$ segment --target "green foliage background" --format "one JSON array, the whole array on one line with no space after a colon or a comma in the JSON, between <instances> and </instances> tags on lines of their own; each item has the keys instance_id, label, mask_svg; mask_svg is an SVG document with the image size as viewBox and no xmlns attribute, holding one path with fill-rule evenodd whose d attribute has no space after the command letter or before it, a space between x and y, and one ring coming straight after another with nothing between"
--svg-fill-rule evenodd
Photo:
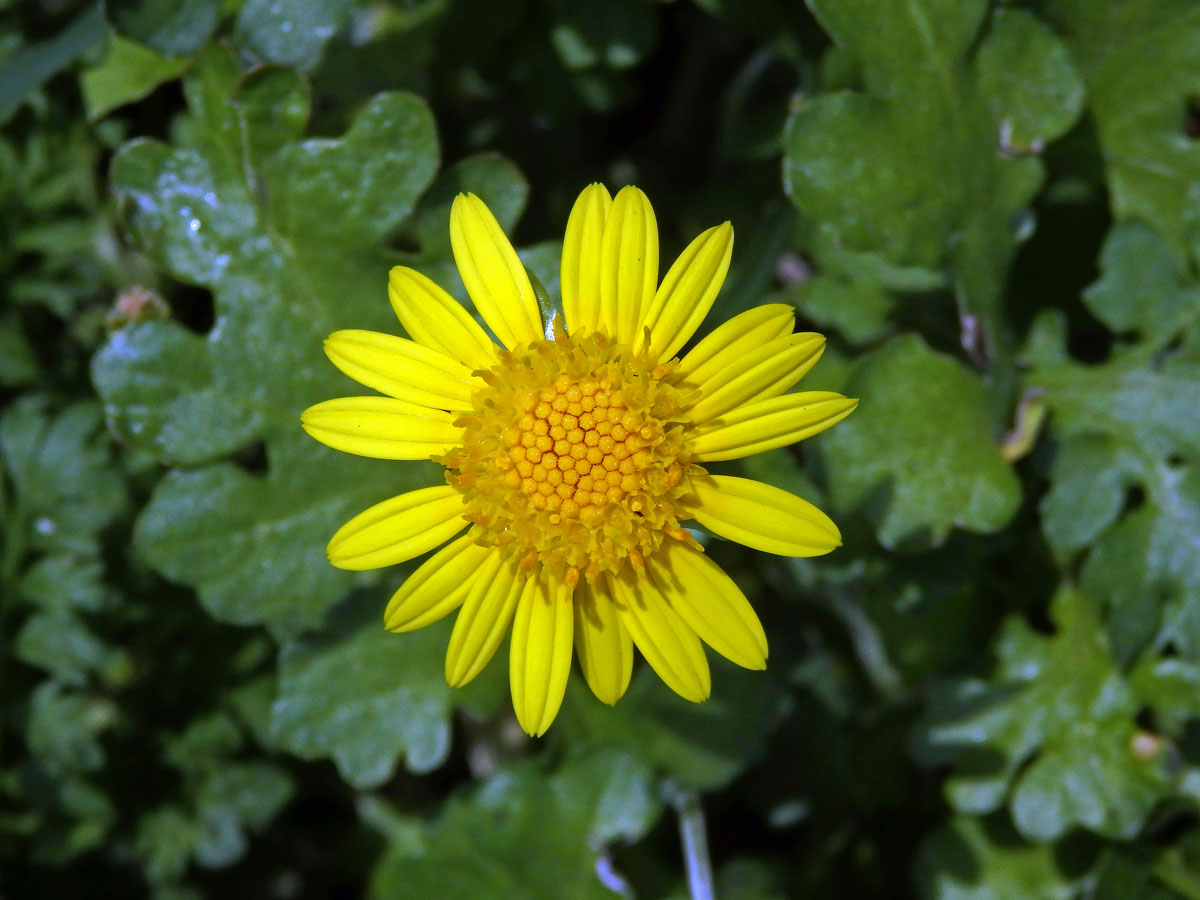
<instances>
[{"instance_id":1,"label":"green foliage background","mask_svg":"<svg viewBox=\"0 0 1200 900\"><path fill-rule=\"evenodd\" d=\"M1200 890L1200 6L1189 0L675 0L108 0L0 0L0 894L4 897L680 898L687 895L675 810L699 792L723 899L830 898L1197 900ZM448 204L460 189L484 196L552 294L561 232L574 195L591 180L640 184L654 200L667 260L704 227L731 218L737 234L733 269L708 325L760 302L787 301L831 346L804 386L862 397L853 417L807 444L729 466L817 501L843 526L846 546L817 561L778 559L711 539L707 548L751 595L772 640L767 674L718 665L709 703L687 705L643 670L615 710L598 704L576 678L548 738L528 741L511 720L502 655L469 690L451 691L441 677L447 626L398 637L381 630L382 603L406 571L348 574L326 565L323 543L349 515L393 493L432 482L437 470L337 455L299 432L298 411L351 387L322 357L320 340L335 328L398 329L384 298L388 266L406 261L463 295L448 252Z\"/></svg>"}]
</instances>

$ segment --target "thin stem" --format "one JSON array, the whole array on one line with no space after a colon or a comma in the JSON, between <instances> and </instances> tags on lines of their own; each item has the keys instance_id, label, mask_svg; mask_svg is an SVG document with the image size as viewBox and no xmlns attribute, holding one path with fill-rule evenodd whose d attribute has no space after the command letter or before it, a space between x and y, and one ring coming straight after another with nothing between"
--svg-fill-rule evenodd
<instances>
[{"instance_id":1,"label":"thin stem","mask_svg":"<svg viewBox=\"0 0 1200 900\"><path fill-rule=\"evenodd\" d=\"M690 896L692 900L716 900L715 882L708 845L705 818L699 794L695 789L685 787L674 782L668 782L663 787L668 800L674 808L679 820L679 830Z\"/></svg>"}]
</instances>

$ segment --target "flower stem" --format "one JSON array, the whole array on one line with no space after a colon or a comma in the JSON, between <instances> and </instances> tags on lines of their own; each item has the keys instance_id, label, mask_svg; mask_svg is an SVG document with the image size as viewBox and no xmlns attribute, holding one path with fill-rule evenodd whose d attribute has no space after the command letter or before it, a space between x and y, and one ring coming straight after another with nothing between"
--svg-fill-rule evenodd
<instances>
[{"instance_id":1,"label":"flower stem","mask_svg":"<svg viewBox=\"0 0 1200 900\"><path fill-rule=\"evenodd\" d=\"M692 900L715 900L715 882L708 845L704 812L698 791L673 782L663 784L667 801L674 807L679 820L679 830L690 896Z\"/></svg>"}]
</instances>

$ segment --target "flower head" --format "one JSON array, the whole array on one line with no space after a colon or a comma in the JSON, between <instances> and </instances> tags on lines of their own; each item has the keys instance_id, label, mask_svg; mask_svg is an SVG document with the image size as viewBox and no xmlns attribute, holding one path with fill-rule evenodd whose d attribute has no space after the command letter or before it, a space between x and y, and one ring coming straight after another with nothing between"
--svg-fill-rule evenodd
<instances>
[{"instance_id":1,"label":"flower head","mask_svg":"<svg viewBox=\"0 0 1200 900\"><path fill-rule=\"evenodd\" d=\"M473 195L458 195L451 211L451 248L468 294L498 343L446 292L417 271L399 266L390 273L389 298L410 339L366 331L338 331L325 342L328 357L346 374L383 395L332 400L306 410L301 423L313 437L341 451L387 459L431 459L445 466L446 484L395 496L361 513L336 532L327 549L332 564L347 569L367 569L404 562L448 542L403 584L388 603L384 624L394 632L421 628L459 608L446 659L446 680L457 687L476 677L512 627L510 677L515 713L527 733L542 734L558 712L574 653L595 696L613 705L630 683L634 645L671 688L693 702L707 698L711 680L702 641L741 667L764 669L768 643L757 616L736 584L713 563L683 524L692 520L716 534L777 555L808 556L826 553L841 543L838 529L821 511L795 495L749 479L706 473L703 463L741 457L799 441L844 419L858 402L830 392L785 393L817 362L825 342L817 333L795 333L792 308L776 303L748 310L716 328L680 359L677 354L698 328L724 282L734 239L729 222L709 229L693 240L658 284L658 236L653 210L642 191L628 186L614 198L598 183L582 192L568 220L561 265L562 320L544 324L529 276L485 203Z\"/></svg>"}]
</instances>

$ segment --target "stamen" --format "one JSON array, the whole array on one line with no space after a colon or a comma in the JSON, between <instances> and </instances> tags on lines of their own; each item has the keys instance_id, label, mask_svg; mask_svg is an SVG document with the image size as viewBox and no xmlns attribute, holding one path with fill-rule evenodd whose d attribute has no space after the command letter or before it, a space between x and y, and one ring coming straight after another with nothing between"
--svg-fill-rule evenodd
<instances>
[{"instance_id":1,"label":"stamen","mask_svg":"<svg viewBox=\"0 0 1200 900\"><path fill-rule=\"evenodd\" d=\"M556 319L553 340L538 341L513 351L501 351L498 365L481 376L484 384L473 397L473 410L462 417L464 443L444 455L448 482L464 494L468 519L478 526L481 542L502 547L528 572L538 565L572 589L582 577L592 583L604 573L617 573L627 566L644 573L646 555L656 551L664 539L691 540L679 523L690 475L701 471L690 459L683 440L689 424L681 415L684 404L670 364L660 364L600 334L567 336Z\"/></svg>"}]
</instances>

